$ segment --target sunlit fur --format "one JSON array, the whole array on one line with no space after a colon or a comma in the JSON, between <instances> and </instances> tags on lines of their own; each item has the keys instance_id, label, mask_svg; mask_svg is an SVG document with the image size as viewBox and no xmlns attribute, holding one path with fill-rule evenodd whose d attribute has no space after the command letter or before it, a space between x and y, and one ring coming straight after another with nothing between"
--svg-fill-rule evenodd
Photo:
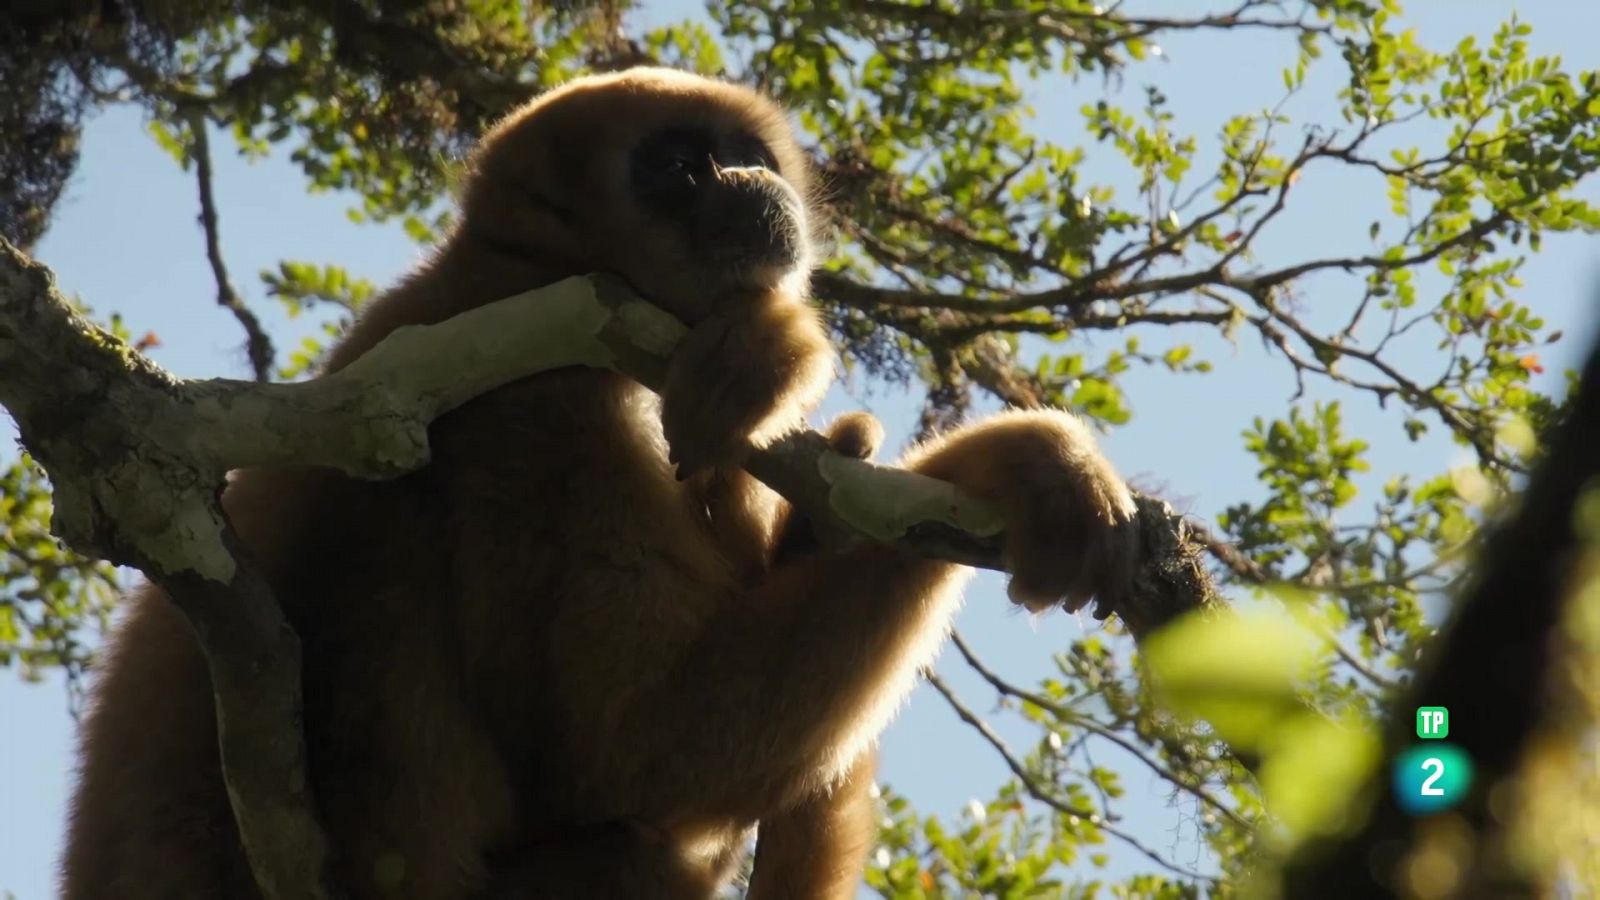
<instances>
[{"instance_id":1,"label":"sunlit fur","mask_svg":"<svg viewBox=\"0 0 1600 900\"><path fill-rule=\"evenodd\" d=\"M759 822L753 897L851 898L873 833L871 745L943 638L959 598L963 569L870 545L837 555L820 554L805 522L732 464L744 437L799 421L833 376L830 349L804 294L806 250L789 272L711 263L690 251L715 223L662 224L636 205L625 174L632 147L667 124L753 132L771 149L779 177L802 199L812 196L802 155L775 105L742 88L650 68L577 81L509 116L482 141L463 194L461 224L436 253L363 314L328 363L340 369L401 324L424 323L579 272L613 271L693 326L660 400L620 375L581 368L549 372L500 388L438 419L431 431L434 461L411 476L377 484L314 471L236 472L224 501L245 542L266 570L304 644L306 740L319 810L336 850L336 879L355 898L707 898L730 874ZM204 660L185 622L158 590L135 590L96 677L63 871L67 900L193 900L255 896L219 772L212 700ZM1129 495L1080 423L1060 412L1009 413L916 449L906 463L996 502L1012 516L1013 598L1035 607L1117 589L1127 580ZM867 417L847 417L832 432L840 451L867 456L882 434ZM820 216L794 210L791 226L808 232Z\"/></svg>"}]
</instances>

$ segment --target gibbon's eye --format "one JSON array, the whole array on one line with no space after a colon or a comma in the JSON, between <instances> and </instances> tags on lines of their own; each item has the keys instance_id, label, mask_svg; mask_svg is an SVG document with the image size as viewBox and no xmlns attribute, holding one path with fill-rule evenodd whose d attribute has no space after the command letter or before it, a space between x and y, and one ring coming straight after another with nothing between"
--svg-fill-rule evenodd
<instances>
[{"instance_id":1,"label":"gibbon's eye","mask_svg":"<svg viewBox=\"0 0 1600 900\"><path fill-rule=\"evenodd\" d=\"M693 178L694 163L691 157L685 153L672 154L667 158L663 168L667 174Z\"/></svg>"},{"instance_id":2,"label":"gibbon's eye","mask_svg":"<svg viewBox=\"0 0 1600 900\"><path fill-rule=\"evenodd\" d=\"M629 162L630 176L634 195L647 206L663 211L681 209L692 201L698 189L709 183L715 146L714 137L707 131L700 128L678 126L657 131L644 138L632 151Z\"/></svg>"},{"instance_id":3,"label":"gibbon's eye","mask_svg":"<svg viewBox=\"0 0 1600 900\"><path fill-rule=\"evenodd\" d=\"M740 133L731 136L725 141L718 158L719 163L725 166L762 167L778 173L778 165L775 157L768 146L755 135L747 133Z\"/></svg>"}]
</instances>

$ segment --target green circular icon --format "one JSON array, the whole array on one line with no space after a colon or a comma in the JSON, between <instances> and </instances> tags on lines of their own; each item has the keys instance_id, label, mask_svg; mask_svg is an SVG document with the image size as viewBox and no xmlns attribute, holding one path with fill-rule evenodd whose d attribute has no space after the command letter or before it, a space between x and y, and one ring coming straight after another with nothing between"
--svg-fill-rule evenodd
<instances>
[{"instance_id":1,"label":"green circular icon","mask_svg":"<svg viewBox=\"0 0 1600 900\"><path fill-rule=\"evenodd\" d=\"M1399 805L1408 813L1422 815L1443 811L1456 805L1465 795L1471 784L1473 766L1471 758L1464 750L1450 743L1431 741L1408 749L1397 757L1392 774L1394 788Z\"/></svg>"}]
</instances>

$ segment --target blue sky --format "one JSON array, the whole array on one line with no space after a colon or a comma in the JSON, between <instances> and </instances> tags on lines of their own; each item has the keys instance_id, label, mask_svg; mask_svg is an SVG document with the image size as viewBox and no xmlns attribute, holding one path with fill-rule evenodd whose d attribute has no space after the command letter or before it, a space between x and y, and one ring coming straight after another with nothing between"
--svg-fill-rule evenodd
<instances>
[{"instance_id":1,"label":"blue sky","mask_svg":"<svg viewBox=\"0 0 1600 900\"><path fill-rule=\"evenodd\" d=\"M237 324L217 306L197 224L194 181L154 146L135 111L113 108L88 124L83 164L38 255L56 270L62 285L102 313L122 312L136 333L153 330L164 342L150 355L183 376L243 375L247 370ZM1136 419L1105 438L1106 450L1124 474L1208 519L1228 504L1260 495L1239 435L1255 416L1283 416L1293 387L1285 364L1267 358L1252 338L1233 346L1198 330L1184 336L1217 370L1203 379L1135 372L1124 382ZM231 154L228 139L218 136L216 182L224 252L235 281L285 348L314 327L308 319L291 321L264 297L255 273L284 259L337 263L382 285L415 264L419 251L395 228L351 225L344 214L349 197L305 194L302 177L281 158L249 163ZM0 888L23 900L51 897L71 761L71 723L58 681L29 686L0 670ZM1145 82L1156 81L1169 96L1181 130L1198 134L1203 149L1227 116L1276 103L1283 90L1278 71L1292 58L1292 45L1268 34L1212 34L1165 46L1167 61L1133 71L1120 91L1121 103L1137 106ZM987 797L1006 775L998 758L929 690L922 687L885 737L880 777L927 811L954 814L973 797ZM1560 53L1571 67L1599 66L1592 37L1600 32L1600 4L1549 1L1515 4L1482 0L1412 2L1409 16L1427 46L1446 47L1467 33L1486 35L1515 8L1536 29L1530 39L1536 53ZM1282 222L1264 236L1260 249L1265 264L1310 258L1366 236L1366 224L1384 211L1382 186L1329 170L1308 172ZM1049 657L1097 624L1058 614L1035 621L1010 612L1000 579L984 575L975 583L958 626L992 666L1015 680L1030 682L1050 671ZM1569 335L1589 335L1597 322L1588 291L1598 258L1593 238L1552 239L1526 269L1524 299ZM1398 472L1434 473L1461 457L1443 441L1406 442L1396 416L1358 399L1347 406L1346 427L1373 443L1371 485ZM1160 848L1174 847L1191 828L1192 808L1168 805L1166 785L1105 747L1099 761L1121 768L1128 793L1124 824ZM892 443L910 436L918 398L857 381L831 394L822 418L847 408L868 408L885 421ZM1034 91L1041 131L1064 142L1080 143L1077 108L1103 93L1101 83L1052 81ZM1286 110L1297 119L1334 123L1338 71L1330 64ZM975 710L988 711L993 698L951 652L939 668ZM1107 148L1091 147L1084 174L1092 182L1125 178ZM1349 294L1333 281L1312 284L1306 303L1346 311ZM1572 340L1551 347L1544 357L1552 379L1580 348ZM646 4L643 22L673 19L693 9L689 3ZM1128 851L1112 844L1113 871L1144 868ZM998 729L1024 750L1032 733L1001 719ZM1409 348L1402 362L1430 372L1428 348ZM1156 349L1180 338L1166 329L1141 331ZM1091 356L1119 345L1121 335L1090 337ZM1178 12L1190 3L1137 4ZM1594 183L1583 194L1600 203Z\"/></svg>"}]
</instances>

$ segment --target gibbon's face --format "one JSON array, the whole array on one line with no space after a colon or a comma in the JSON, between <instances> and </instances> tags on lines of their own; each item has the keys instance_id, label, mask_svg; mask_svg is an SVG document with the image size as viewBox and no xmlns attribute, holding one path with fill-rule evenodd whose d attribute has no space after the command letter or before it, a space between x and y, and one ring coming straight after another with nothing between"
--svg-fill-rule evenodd
<instances>
[{"instance_id":1,"label":"gibbon's face","mask_svg":"<svg viewBox=\"0 0 1600 900\"><path fill-rule=\"evenodd\" d=\"M505 251L554 262L575 273L599 270L620 275L642 294L691 323L721 305L788 283L802 291L813 259L815 217L810 210L807 165L778 106L748 89L672 70L644 68L574 81L539 98L498 125L481 143L464 199L463 229Z\"/></svg>"}]
</instances>

